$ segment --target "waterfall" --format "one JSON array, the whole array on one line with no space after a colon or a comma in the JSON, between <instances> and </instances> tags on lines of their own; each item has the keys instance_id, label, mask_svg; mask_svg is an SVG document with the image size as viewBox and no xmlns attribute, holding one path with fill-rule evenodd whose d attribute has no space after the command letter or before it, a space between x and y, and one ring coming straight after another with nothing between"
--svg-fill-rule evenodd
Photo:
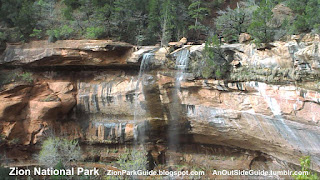
<instances>
[{"instance_id":1,"label":"waterfall","mask_svg":"<svg viewBox=\"0 0 320 180\"><path fill-rule=\"evenodd\" d=\"M187 48L184 48L174 54L176 58L176 67L177 71L175 74L175 82L174 87L172 90L172 101L170 105L170 116L171 118L168 125L169 125L168 130L168 139L169 147L172 151L176 151L177 149L176 148L179 143L179 140L178 140L180 132L181 123L180 118L181 120L181 114L182 110L181 103L179 97L181 82L185 79L186 71L188 67L189 58L190 52Z\"/></svg>"},{"instance_id":2,"label":"waterfall","mask_svg":"<svg viewBox=\"0 0 320 180\"><path fill-rule=\"evenodd\" d=\"M267 86L265 83L261 83L259 82L253 87L255 87L263 98L264 98L268 105L276 120L274 121L272 121L275 127L278 129L279 133L284 135L284 139L289 140L291 140L288 138L292 137L291 142L295 143L298 146L302 148L305 146L300 137L298 137L297 133L295 133L294 129L290 128L287 124L282 116L282 112L279 104L276 99L269 96L266 91Z\"/></svg>"},{"instance_id":3,"label":"waterfall","mask_svg":"<svg viewBox=\"0 0 320 180\"><path fill-rule=\"evenodd\" d=\"M184 79L185 73L186 69L187 71L188 66L190 51L186 48L181 50L176 53L176 68L178 71L176 75L176 84L180 85L180 82Z\"/></svg>"},{"instance_id":4,"label":"waterfall","mask_svg":"<svg viewBox=\"0 0 320 180\"><path fill-rule=\"evenodd\" d=\"M153 52L150 52L143 54L137 81L134 96L134 133L134 143L136 146L139 142L142 143L144 142L145 135L145 131L144 124L141 125L141 127L139 127L138 118L139 114L140 114L138 110L139 110L138 105L139 107L139 92L142 92L143 94L143 86L140 87L141 82L143 81L143 77L145 70L149 68L149 65L150 61L154 55L154 53Z\"/></svg>"}]
</instances>

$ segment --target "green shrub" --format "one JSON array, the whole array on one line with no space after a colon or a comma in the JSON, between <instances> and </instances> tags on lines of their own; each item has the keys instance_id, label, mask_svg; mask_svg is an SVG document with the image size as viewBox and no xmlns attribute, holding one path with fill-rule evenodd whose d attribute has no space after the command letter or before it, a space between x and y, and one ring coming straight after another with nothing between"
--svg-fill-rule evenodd
<instances>
[{"instance_id":1,"label":"green shrub","mask_svg":"<svg viewBox=\"0 0 320 180\"><path fill-rule=\"evenodd\" d=\"M91 39L97 39L103 37L103 36L105 32L104 28L102 27L88 27L86 30L86 38Z\"/></svg>"},{"instance_id":2,"label":"green shrub","mask_svg":"<svg viewBox=\"0 0 320 180\"><path fill-rule=\"evenodd\" d=\"M49 41L51 41L50 38L58 40L68 39L69 38L73 35L74 31L71 27L67 25L62 25L64 26L55 29L49 30L47 31L47 35L49 35Z\"/></svg>"},{"instance_id":3,"label":"green shrub","mask_svg":"<svg viewBox=\"0 0 320 180\"><path fill-rule=\"evenodd\" d=\"M137 43L135 43L139 46L141 46L142 45L144 40L146 40L146 37L143 35L137 35L136 38Z\"/></svg>"},{"instance_id":4,"label":"green shrub","mask_svg":"<svg viewBox=\"0 0 320 180\"><path fill-rule=\"evenodd\" d=\"M70 140L57 138L49 137L48 139L43 142L41 150L38 158L39 162L45 166L49 167L53 167L59 163L61 162L63 166L63 167L67 167L70 162L79 160L81 155L80 146L79 148L78 141L74 140Z\"/></svg>"},{"instance_id":5,"label":"green shrub","mask_svg":"<svg viewBox=\"0 0 320 180\"><path fill-rule=\"evenodd\" d=\"M5 50L6 46L7 36L5 33L6 32L0 32L0 51L1 51Z\"/></svg>"},{"instance_id":6,"label":"green shrub","mask_svg":"<svg viewBox=\"0 0 320 180\"><path fill-rule=\"evenodd\" d=\"M67 25L63 25L65 26L62 26L60 33L63 39L67 39L71 37L74 32L73 28Z\"/></svg>"},{"instance_id":7,"label":"green shrub","mask_svg":"<svg viewBox=\"0 0 320 180\"><path fill-rule=\"evenodd\" d=\"M0 32L0 40L5 40L6 39L5 34L4 32Z\"/></svg>"},{"instance_id":8,"label":"green shrub","mask_svg":"<svg viewBox=\"0 0 320 180\"><path fill-rule=\"evenodd\" d=\"M220 8L225 2L225 0L216 0L212 2L212 5L216 8Z\"/></svg>"},{"instance_id":9,"label":"green shrub","mask_svg":"<svg viewBox=\"0 0 320 180\"><path fill-rule=\"evenodd\" d=\"M227 77L231 67L229 62L228 61L227 56L223 49L221 48L218 37L217 36L213 36L207 40L205 46L203 53L203 57L198 59L196 63L195 64L191 66L191 70L196 77L211 78L218 78L218 79Z\"/></svg>"},{"instance_id":10,"label":"green shrub","mask_svg":"<svg viewBox=\"0 0 320 180\"><path fill-rule=\"evenodd\" d=\"M0 74L0 90L2 89L4 85L12 83L21 82L32 83L33 81L32 73L30 72L21 72L21 70L10 70L12 71L2 72Z\"/></svg>"},{"instance_id":11,"label":"green shrub","mask_svg":"<svg viewBox=\"0 0 320 180\"><path fill-rule=\"evenodd\" d=\"M126 149L124 153L121 153L118 159L117 163L120 169L123 170L131 171L136 170L147 170L148 163L147 152L143 147L139 147L141 148L136 148L132 150ZM105 179L107 180L111 180L136 179L136 177L132 177L114 176L105 176Z\"/></svg>"},{"instance_id":12,"label":"green shrub","mask_svg":"<svg viewBox=\"0 0 320 180\"><path fill-rule=\"evenodd\" d=\"M233 9L229 8L231 7L226 8L226 10L218 12L219 16L215 19L215 23L217 30L224 38L226 42L233 42L238 41L238 36L242 33L247 32L247 30L250 24L252 18L253 12L257 7L254 3L247 2L247 3L243 2L239 3L237 8Z\"/></svg>"},{"instance_id":13,"label":"green shrub","mask_svg":"<svg viewBox=\"0 0 320 180\"><path fill-rule=\"evenodd\" d=\"M302 0L298 1L294 0L287 0L286 3L288 7L292 9L296 16L295 20L293 22L289 27L290 33L295 34L297 34L303 32L308 32L312 30L312 29L316 31L318 29L315 29L320 22L319 19L314 17L319 17L320 13L319 9L320 3L320 1L316 0Z\"/></svg>"},{"instance_id":14,"label":"green shrub","mask_svg":"<svg viewBox=\"0 0 320 180\"><path fill-rule=\"evenodd\" d=\"M130 151L128 150L126 150L126 152L121 154L117 162L119 163L121 169L130 171L131 170L146 170L148 162L147 159L147 151L141 148L139 149L134 149Z\"/></svg>"},{"instance_id":15,"label":"green shrub","mask_svg":"<svg viewBox=\"0 0 320 180\"><path fill-rule=\"evenodd\" d=\"M11 82L15 81L15 80L17 76L15 73L9 72L1 72L0 75L0 87L2 87L2 86L10 83Z\"/></svg>"},{"instance_id":16,"label":"green shrub","mask_svg":"<svg viewBox=\"0 0 320 180\"><path fill-rule=\"evenodd\" d=\"M250 25L248 29L249 32L252 36L257 44L263 43L267 43L271 42L274 38L274 29L270 24L273 15L272 10L274 4L270 1L261 1L260 5L253 13L253 18Z\"/></svg>"},{"instance_id":17,"label":"green shrub","mask_svg":"<svg viewBox=\"0 0 320 180\"><path fill-rule=\"evenodd\" d=\"M37 28L33 29L33 33L29 35L31 36L29 37L35 37L39 39L41 39L43 36L43 31L40 29L35 29Z\"/></svg>"},{"instance_id":18,"label":"green shrub","mask_svg":"<svg viewBox=\"0 0 320 180\"><path fill-rule=\"evenodd\" d=\"M52 180L61 180L68 179L66 175L54 175L49 178ZM59 169L57 170L65 169L65 167L61 161L59 161L54 167L54 169Z\"/></svg>"},{"instance_id":19,"label":"green shrub","mask_svg":"<svg viewBox=\"0 0 320 180\"><path fill-rule=\"evenodd\" d=\"M190 31L191 30L195 30L194 31L196 34L196 38L199 38L201 32L205 30L206 30L206 26L201 23L200 21L204 19L206 15L207 14L209 13L209 9L205 7L204 6L204 2L203 4L202 0L193 0L195 1L191 1L191 3L188 8L188 12L191 18L193 19L194 23L188 27Z\"/></svg>"},{"instance_id":20,"label":"green shrub","mask_svg":"<svg viewBox=\"0 0 320 180\"><path fill-rule=\"evenodd\" d=\"M316 173L312 173L311 168L310 170L311 159L310 161L310 156L305 156L300 159L301 171L305 171L309 172L308 175L294 175L293 178L297 180L317 180L319 179Z\"/></svg>"},{"instance_id":21,"label":"green shrub","mask_svg":"<svg viewBox=\"0 0 320 180\"><path fill-rule=\"evenodd\" d=\"M17 28L12 29L14 30L8 30L6 40L9 42L17 42L22 41L20 40L24 38L24 36L22 35L23 34L19 32Z\"/></svg>"},{"instance_id":22,"label":"green shrub","mask_svg":"<svg viewBox=\"0 0 320 180\"><path fill-rule=\"evenodd\" d=\"M13 176L9 176L10 170L9 168L0 167L0 175L1 179L6 180L10 180L13 179L11 180L17 179Z\"/></svg>"},{"instance_id":23,"label":"green shrub","mask_svg":"<svg viewBox=\"0 0 320 180\"><path fill-rule=\"evenodd\" d=\"M32 73L28 72L23 72L25 73L20 74L21 80L29 83L32 83L33 81Z\"/></svg>"},{"instance_id":24,"label":"green shrub","mask_svg":"<svg viewBox=\"0 0 320 180\"><path fill-rule=\"evenodd\" d=\"M51 42L55 42L50 39L54 39L58 40L60 36L60 31L56 29L52 29L54 30L47 30L47 34L49 37L49 41Z\"/></svg>"}]
</instances>

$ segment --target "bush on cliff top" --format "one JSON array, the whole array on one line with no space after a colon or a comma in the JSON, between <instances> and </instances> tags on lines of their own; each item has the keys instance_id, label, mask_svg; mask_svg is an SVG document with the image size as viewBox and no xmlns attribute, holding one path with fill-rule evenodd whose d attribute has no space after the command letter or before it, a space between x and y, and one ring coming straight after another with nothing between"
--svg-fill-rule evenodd
<instances>
[{"instance_id":1,"label":"bush on cliff top","mask_svg":"<svg viewBox=\"0 0 320 180\"><path fill-rule=\"evenodd\" d=\"M231 66L229 61L228 60L227 55L221 47L219 40L217 36L213 36L207 40L205 46L205 48L203 52L203 58L197 59L197 62L191 65L191 70L196 77L211 78L221 79L222 78L227 78L229 74Z\"/></svg>"}]
</instances>

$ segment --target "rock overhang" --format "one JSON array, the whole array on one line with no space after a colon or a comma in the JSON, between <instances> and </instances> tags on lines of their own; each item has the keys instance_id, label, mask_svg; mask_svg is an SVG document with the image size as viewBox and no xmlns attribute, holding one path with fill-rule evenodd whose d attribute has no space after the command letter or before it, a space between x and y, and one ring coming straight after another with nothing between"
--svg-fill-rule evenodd
<instances>
[{"instance_id":1,"label":"rock overhang","mask_svg":"<svg viewBox=\"0 0 320 180\"><path fill-rule=\"evenodd\" d=\"M0 60L0 64L12 66L75 66L97 66L102 67L118 65L129 65L136 64L139 62L131 63L127 62L134 50L134 46L130 44L122 42L115 42L108 40L62 40L54 43L51 43L47 41L35 41L23 44L8 44Z\"/></svg>"}]
</instances>

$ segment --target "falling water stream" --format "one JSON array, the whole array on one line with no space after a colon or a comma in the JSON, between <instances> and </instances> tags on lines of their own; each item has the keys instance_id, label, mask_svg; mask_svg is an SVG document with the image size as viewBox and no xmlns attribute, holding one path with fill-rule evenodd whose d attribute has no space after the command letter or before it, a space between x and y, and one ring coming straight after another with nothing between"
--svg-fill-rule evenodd
<instances>
[{"instance_id":1,"label":"falling water stream","mask_svg":"<svg viewBox=\"0 0 320 180\"><path fill-rule=\"evenodd\" d=\"M255 87L263 98L264 98L272 112L276 120L274 121L273 122L276 128L278 129L279 133L280 133L284 134L285 139L291 137L292 143L293 141L295 145L301 148L305 147L304 146L301 141L301 140L296 134L286 123L282 115L280 106L276 99L269 96L268 96L266 92L267 86L265 83L263 83L257 82L259 83L255 83L254 87Z\"/></svg>"},{"instance_id":2,"label":"falling water stream","mask_svg":"<svg viewBox=\"0 0 320 180\"><path fill-rule=\"evenodd\" d=\"M175 82L176 88L180 89L180 82L183 81L186 74L185 71L186 71L188 67L190 51L186 48L185 48L176 53L176 68L178 71L175 78Z\"/></svg>"},{"instance_id":3,"label":"falling water stream","mask_svg":"<svg viewBox=\"0 0 320 180\"><path fill-rule=\"evenodd\" d=\"M149 68L149 63L152 58L154 55L154 53L153 52L149 52L144 54L143 54L139 72L135 90L134 99L134 133L134 145L137 145L138 143L143 144L143 143L145 140L145 126L143 123L142 125L137 121L139 120L138 118L141 114L139 111L140 108L138 108L139 104L139 93L142 92L143 94L143 83L140 83L143 81L143 77L145 70Z\"/></svg>"},{"instance_id":4,"label":"falling water stream","mask_svg":"<svg viewBox=\"0 0 320 180\"><path fill-rule=\"evenodd\" d=\"M171 106L170 111L170 116L171 118L169 122L168 133L168 139L169 149L173 151L177 151L177 146L179 143L179 138L181 122L181 117L180 113L182 112L181 109L181 103L179 98L179 94L181 85L181 82L185 79L186 73L188 66L190 51L186 48L184 48L176 53L175 55L176 59L176 67L177 71L175 74L175 82L174 87L172 91L172 101L170 105Z\"/></svg>"}]
</instances>

